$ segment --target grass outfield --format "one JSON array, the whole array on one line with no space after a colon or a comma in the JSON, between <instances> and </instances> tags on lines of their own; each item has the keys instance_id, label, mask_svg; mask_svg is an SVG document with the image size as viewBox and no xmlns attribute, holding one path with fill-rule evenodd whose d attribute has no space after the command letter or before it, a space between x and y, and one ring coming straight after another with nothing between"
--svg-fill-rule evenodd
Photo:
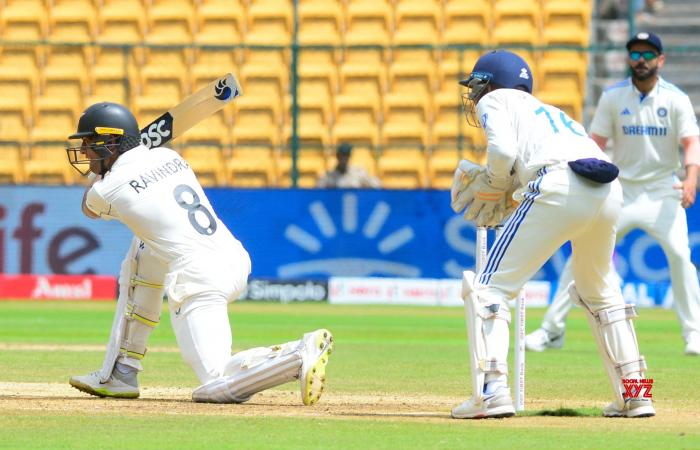
<instances>
[{"instance_id":1,"label":"grass outfield","mask_svg":"<svg viewBox=\"0 0 700 450\"><path fill-rule=\"evenodd\" d=\"M112 321L114 303L24 302L0 302L0 448L340 448L475 448L700 448L700 394L697 387L700 359L683 356L683 344L673 311L643 309L635 327L650 369L647 376L656 380L652 391L658 415L650 419L603 419L601 409L611 399L610 388L583 313L575 308L571 315L564 350L527 355L527 411L513 420L458 421L449 418L450 408L468 397L468 368L463 311L458 308L334 306L323 304L266 304L234 303L230 308L235 350L298 339L305 331L326 326L333 332L337 343L328 368L329 387L317 407L301 407L297 384L292 383L257 395L245 405L194 405L188 398L198 381L179 356L165 307L162 322L151 337L149 354L144 361L145 371L141 374L142 398L137 400L107 400L90 397L67 386L68 376L98 369ZM541 416L542 412L561 408L574 409L578 417ZM528 333L538 326L544 310L528 310Z\"/></svg>"}]
</instances>

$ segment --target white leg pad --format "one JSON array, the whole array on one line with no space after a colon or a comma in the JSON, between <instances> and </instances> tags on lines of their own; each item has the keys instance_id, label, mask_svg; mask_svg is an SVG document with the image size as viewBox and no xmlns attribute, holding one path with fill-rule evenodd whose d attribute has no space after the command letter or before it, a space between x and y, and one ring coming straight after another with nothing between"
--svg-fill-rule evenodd
<instances>
[{"instance_id":1,"label":"white leg pad","mask_svg":"<svg viewBox=\"0 0 700 450\"><path fill-rule=\"evenodd\" d=\"M138 370L142 369L140 361L146 353L146 344L151 332L159 322L163 299L163 280L167 270L165 266L152 255L139 239L133 238L130 248L121 265L119 280L120 291L109 341L100 374L101 381L106 382L111 375L114 365L117 360Z\"/></svg>"},{"instance_id":2,"label":"white leg pad","mask_svg":"<svg viewBox=\"0 0 700 450\"><path fill-rule=\"evenodd\" d=\"M198 387L192 394L193 401L197 402L218 403L241 403L247 401L256 393L288 382L298 378L302 363L301 355L299 351L299 341L266 348L262 347L251 349L235 354L227 365L225 371L226 375Z\"/></svg>"},{"instance_id":3,"label":"white leg pad","mask_svg":"<svg viewBox=\"0 0 700 450\"><path fill-rule=\"evenodd\" d=\"M475 401L483 400L484 388L485 383L491 378L505 377L508 371L507 360L509 341L509 325L511 318L510 312L506 302L489 301L481 298L476 294L474 287L475 274L471 271L464 271L463 276L463 299L465 303L465 313L468 335L472 384L472 396Z\"/></svg>"},{"instance_id":4,"label":"white leg pad","mask_svg":"<svg viewBox=\"0 0 700 450\"><path fill-rule=\"evenodd\" d=\"M624 396L625 390L621 380L626 378L633 379L643 378L647 367L644 357L640 355L636 335L632 321L637 315L634 305L621 304L601 309L594 312L591 306L578 294L573 282L569 288L569 293L574 302L582 306L588 318L589 324L596 340L597 345L610 380L618 409L623 409L625 401Z\"/></svg>"}]
</instances>

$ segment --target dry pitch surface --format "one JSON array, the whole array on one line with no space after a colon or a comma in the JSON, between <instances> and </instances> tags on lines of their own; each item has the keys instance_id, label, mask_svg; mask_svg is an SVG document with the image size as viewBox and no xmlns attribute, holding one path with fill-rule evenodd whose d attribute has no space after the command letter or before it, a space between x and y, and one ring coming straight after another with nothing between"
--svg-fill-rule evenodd
<instances>
[{"instance_id":1,"label":"dry pitch surface","mask_svg":"<svg viewBox=\"0 0 700 450\"><path fill-rule=\"evenodd\" d=\"M388 421L411 421L430 422L453 421L449 416L450 409L459 399L439 396L355 395L327 393L318 405L311 407L301 406L298 391L276 390L259 393L251 401L241 405L194 404L190 399L190 389L174 387L143 387L141 398L134 400L103 399L89 396L74 389L67 384L51 383L20 383L0 382L0 410L7 415L25 415L33 411L52 412L62 415L87 413L94 414L163 415L195 415L293 417L307 417L341 419L364 419ZM657 404L657 416L649 419L607 419L600 417L573 417L523 416L499 422L514 428L545 427L615 429L624 420L626 429L654 430L665 431L694 429L700 422L700 412L690 410L690 404L671 407ZM529 410L556 409L562 405L550 400L528 399ZM471 421L475 424L495 422L491 421Z\"/></svg>"}]
</instances>

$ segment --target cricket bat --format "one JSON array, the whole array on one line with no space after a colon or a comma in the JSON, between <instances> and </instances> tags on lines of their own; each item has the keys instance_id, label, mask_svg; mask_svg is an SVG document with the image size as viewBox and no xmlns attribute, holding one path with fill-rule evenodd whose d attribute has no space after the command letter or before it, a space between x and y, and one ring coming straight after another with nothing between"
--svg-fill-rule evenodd
<instances>
[{"instance_id":1,"label":"cricket bat","mask_svg":"<svg viewBox=\"0 0 700 450\"><path fill-rule=\"evenodd\" d=\"M235 98L242 95L241 87L237 80L232 74L228 74L214 81L186 98L180 103L141 129L141 142L149 148L159 147L179 136L204 119L214 114Z\"/></svg>"}]
</instances>

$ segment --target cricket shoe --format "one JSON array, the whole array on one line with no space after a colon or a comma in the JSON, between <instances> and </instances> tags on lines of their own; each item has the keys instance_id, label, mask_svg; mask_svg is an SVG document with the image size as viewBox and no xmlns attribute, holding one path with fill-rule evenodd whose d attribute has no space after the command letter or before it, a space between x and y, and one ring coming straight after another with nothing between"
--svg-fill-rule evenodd
<instances>
[{"instance_id":1,"label":"cricket shoe","mask_svg":"<svg viewBox=\"0 0 700 450\"><path fill-rule=\"evenodd\" d=\"M98 397L131 398L138 398L140 394L138 383L136 370L128 373L122 373L115 367L111 375L107 381L103 383L100 379L100 372L96 371L87 375L71 377L69 381L70 385L79 390Z\"/></svg>"},{"instance_id":2,"label":"cricket shoe","mask_svg":"<svg viewBox=\"0 0 700 450\"><path fill-rule=\"evenodd\" d=\"M630 398L625 401L624 409L620 410L614 402L606 406L603 411L603 417L618 417L637 418L650 417L655 415L655 411L651 399L643 398Z\"/></svg>"},{"instance_id":3,"label":"cricket shoe","mask_svg":"<svg viewBox=\"0 0 700 450\"><path fill-rule=\"evenodd\" d=\"M300 350L302 358L302 364L299 378L300 378L301 395L303 404L308 406L317 403L324 391L326 379L326 366L334 345L332 333L324 328L313 332L307 333L302 338Z\"/></svg>"},{"instance_id":4,"label":"cricket shoe","mask_svg":"<svg viewBox=\"0 0 700 450\"><path fill-rule=\"evenodd\" d=\"M509 389L504 387L489 395L485 395L483 399L475 402L473 398L466 401L452 409L451 414L452 418L461 419L503 418L515 416L515 411Z\"/></svg>"},{"instance_id":5,"label":"cricket shoe","mask_svg":"<svg viewBox=\"0 0 700 450\"><path fill-rule=\"evenodd\" d=\"M551 333L542 328L540 328L535 331L525 336L525 346L528 351L542 352L548 348L559 349L563 347L564 339L564 333L557 335Z\"/></svg>"},{"instance_id":6,"label":"cricket shoe","mask_svg":"<svg viewBox=\"0 0 700 450\"><path fill-rule=\"evenodd\" d=\"M685 354L691 356L700 356L700 334L694 333L690 333L686 341Z\"/></svg>"}]
</instances>

